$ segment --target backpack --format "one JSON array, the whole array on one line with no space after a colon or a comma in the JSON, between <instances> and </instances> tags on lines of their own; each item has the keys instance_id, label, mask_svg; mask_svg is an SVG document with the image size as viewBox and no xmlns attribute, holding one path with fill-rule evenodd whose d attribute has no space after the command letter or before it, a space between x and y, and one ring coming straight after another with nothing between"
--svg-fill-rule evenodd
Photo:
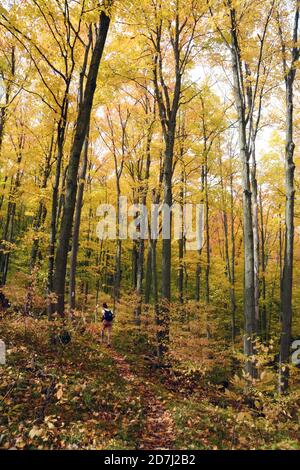
<instances>
[{"instance_id":1,"label":"backpack","mask_svg":"<svg viewBox=\"0 0 300 470\"><path fill-rule=\"evenodd\" d=\"M105 308L103 316L104 320L108 321L112 321L113 319L113 314L111 310L106 310Z\"/></svg>"}]
</instances>

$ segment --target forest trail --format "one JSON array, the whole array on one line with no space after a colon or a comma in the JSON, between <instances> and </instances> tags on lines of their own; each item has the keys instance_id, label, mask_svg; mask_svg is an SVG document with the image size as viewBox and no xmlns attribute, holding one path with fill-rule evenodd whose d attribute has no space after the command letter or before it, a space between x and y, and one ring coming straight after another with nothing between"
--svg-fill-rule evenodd
<instances>
[{"instance_id":1,"label":"forest trail","mask_svg":"<svg viewBox=\"0 0 300 470\"><path fill-rule=\"evenodd\" d=\"M125 358L113 349L111 349L111 356L114 360L119 373L124 380L134 383L138 389L146 411L146 420L144 428L140 436L140 443L139 448L146 450L170 450L174 449L175 426L170 414L163 404L150 389L142 378L140 378L131 371L130 367Z\"/></svg>"}]
</instances>

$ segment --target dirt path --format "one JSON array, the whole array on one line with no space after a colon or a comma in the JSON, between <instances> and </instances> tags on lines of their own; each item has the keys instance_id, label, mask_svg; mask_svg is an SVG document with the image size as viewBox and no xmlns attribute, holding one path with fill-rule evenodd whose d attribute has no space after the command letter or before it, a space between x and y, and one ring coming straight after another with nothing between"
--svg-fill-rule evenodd
<instances>
[{"instance_id":1,"label":"dirt path","mask_svg":"<svg viewBox=\"0 0 300 470\"><path fill-rule=\"evenodd\" d=\"M146 412L146 421L145 426L140 436L140 449L149 450L172 450L174 447L174 424L170 414L165 408L163 404L138 376L134 375L124 357L112 349L111 352L111 356L115 361L120 375L126 380L134 383L139 390Z\"/></svg>"}]
</instances>

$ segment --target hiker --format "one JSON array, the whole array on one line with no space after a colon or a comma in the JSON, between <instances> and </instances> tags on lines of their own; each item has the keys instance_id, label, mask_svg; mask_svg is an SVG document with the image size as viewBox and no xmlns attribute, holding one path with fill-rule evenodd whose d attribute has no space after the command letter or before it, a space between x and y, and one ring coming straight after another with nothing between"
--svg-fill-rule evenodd
<instances>
[{"instance_id":1,"label":"hiker","mask_svg":"<svg viewBox=\"0 0 300 470\"><path fill-rule=\"evenodd\" d=\"M114 318L114 314L108 307L106 303L103 303L102 318L102 323L103 321L101 332L101 342L103 342L104 338L104 331L107 330L107 346L110 347L110 336L113 322Z\"/></svg>"}]
</instances>

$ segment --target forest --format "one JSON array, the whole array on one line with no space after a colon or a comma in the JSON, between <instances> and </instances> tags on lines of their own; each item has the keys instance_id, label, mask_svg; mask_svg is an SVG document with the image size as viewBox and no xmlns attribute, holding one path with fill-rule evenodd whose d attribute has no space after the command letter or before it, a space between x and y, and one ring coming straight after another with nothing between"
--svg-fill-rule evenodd
<instances>
[{"instance_id":1,"label":"forest","mask_svg":"<svg viewBox=\"0 0 300 470\"><path fill-rule=\"evenodd\" d=\"M0 10L0 448L19 450L161 450L300 450L300 287L297 281L300 274L300 207L298 197L300 158L300 0L2 0Z\"/></svg>"}]
</instances>

